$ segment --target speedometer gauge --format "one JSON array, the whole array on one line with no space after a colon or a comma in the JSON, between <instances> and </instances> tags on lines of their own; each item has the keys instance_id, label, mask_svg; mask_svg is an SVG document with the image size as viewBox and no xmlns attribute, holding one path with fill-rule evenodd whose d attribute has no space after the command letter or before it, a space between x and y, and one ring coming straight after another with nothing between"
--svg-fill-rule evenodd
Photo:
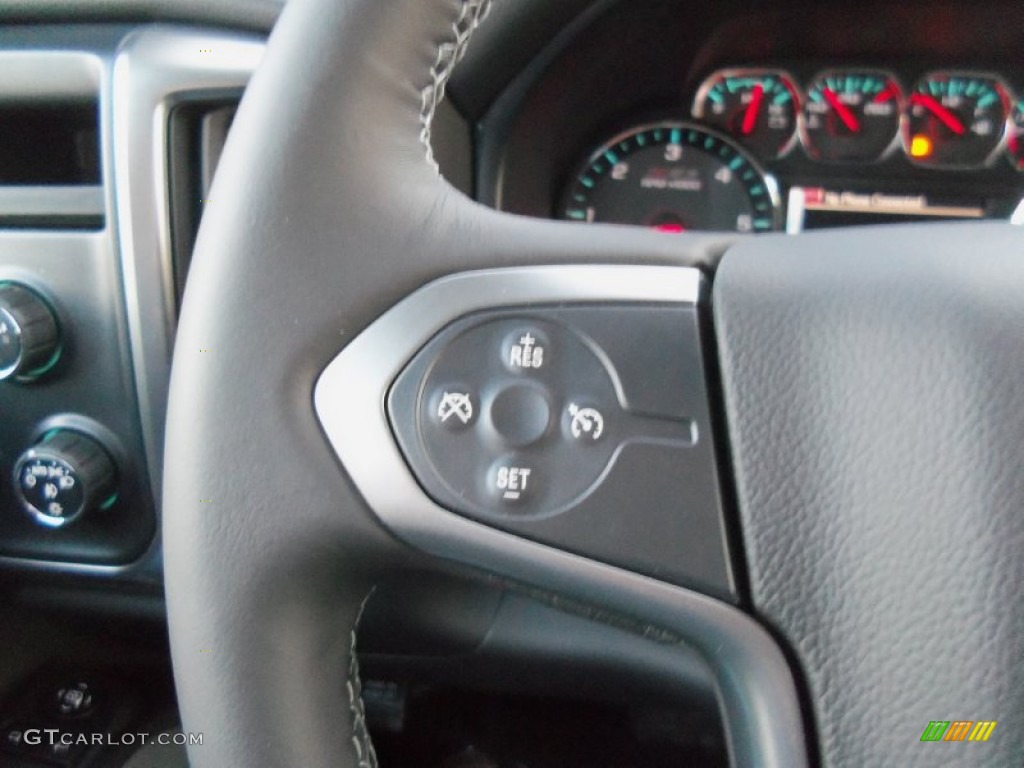
<instances>
[{"instance_id":1,"label":"speedometer gauge","mask_svg":"<svg viewBox=\"0 0 1024 768\"><path fill-rule=\"evenodd\" d=\"M919 81L908 98L905 144L907 153L913 162L923 165L942 167L979 167L985 165L1001 143L1005 130L1009 101L1006 89L998 79L992 76L961 73L932 73Z\"/></svg>"},{"instance_id":2,"label":"speedometer gauge","mask_svg":"<svg viewBox=\"0 0 1024 768\"><path fill-rule=\"evenodd\" d=\"M610 222L640 225L671 233L689 230L708 230L750 232L770 231L777 227L777 193L774 183L745 152L723 136L692 124L666 122L636 128L614 137L590 153L570 182L560 214L566 219L589 222Z\"/></svg>"},{"instance_id":3,"label":"speedometer gauge","mask_svg":"<svg viewBox=\"0 0 1024 768\"><path fill-rule=\"evenodd\" d=\"M761 69L717 71L702 84L694 102L693 117L726 133L761 160L771 160L785 155L795 144L799 103L796 86L788 75L780 71Z\"/></svg>"}]
</instances>

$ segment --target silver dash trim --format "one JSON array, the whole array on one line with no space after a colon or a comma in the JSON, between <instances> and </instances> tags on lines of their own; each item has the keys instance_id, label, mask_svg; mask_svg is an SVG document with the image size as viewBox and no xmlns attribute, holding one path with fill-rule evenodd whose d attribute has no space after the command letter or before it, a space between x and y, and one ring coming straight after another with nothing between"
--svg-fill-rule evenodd
<instances>
[{"instance_id":1,"label":"silver dash trim","mask_svg":"<svg viewBox=\"0 0 1024 768\"><path fill-rule=\"evenodd\" d=\"M695 649L712 670L727 730L732 765L772 768L804 768L808 762L795 682L784 656L770 635L752 618L726 603L490 528L442 509L424 494L409 471L392 436L385 410L385 397L392 382L414 354L443 327L463 315L479 310L544 303L643 302L696 305L705 286L698 269L644 266L553 266L470 272L443 278L421 289L392 308L360 334L327 366L314 387L314 408L332 447L372 510L399 538L428 553L470 565L566 598L601 607L671 631Z\"/></svg>"}]
</instances>

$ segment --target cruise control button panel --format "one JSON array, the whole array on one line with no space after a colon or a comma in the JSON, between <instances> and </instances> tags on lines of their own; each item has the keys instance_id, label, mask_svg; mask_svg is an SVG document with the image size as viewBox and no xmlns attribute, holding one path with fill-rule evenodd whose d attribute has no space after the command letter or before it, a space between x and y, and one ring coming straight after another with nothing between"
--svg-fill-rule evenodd
<instances>
[{"instance_id":1,"label":"cruise control button panel","mask_svg":"<svg viewBox=\"0 0 1024 768\"><path fill-rule=\"evenodd\" d=\"M552 318L498 316L473 318L453 325L422 353L398 381L391 396L392 419L421 481L442 502L461 512L480 515L512 513L523 516L555 513L571 505L587 492L608 465L616 446L612 438L588 446L572 436L574 429L582 436L584 422L594 431L596 423L592 414L608 413L601 417L601 432L614 433L618 408L613 377L596 352L578 332ZM576 401L587 404L586 411L580 411ZM568 413L576 407L576 418Z\"/></svg>"},{"instance_id":2,"label":"cruise control button panel","mask_svg":"<svg viewBox=\"0 0 1024 768\"><path fill-rule=\"evenodd\" d=\"M438 504L453 511L545 543L727 597L736 596L728 561L704 380L697 315L692 307L629 305L512 308L479 313L455 321L430 341L403 370L390 390L387 406L392 428L408 464L422 487Z\"/></svg>"}]
</instances>

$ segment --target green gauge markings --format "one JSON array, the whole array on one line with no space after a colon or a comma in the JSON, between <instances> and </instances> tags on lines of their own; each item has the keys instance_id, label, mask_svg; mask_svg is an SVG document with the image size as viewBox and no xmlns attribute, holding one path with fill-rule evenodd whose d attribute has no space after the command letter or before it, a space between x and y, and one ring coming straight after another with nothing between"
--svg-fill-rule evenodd
<instances>
[{"instance_id":1,"label":"green gauge markings","mask_svg":"<svg viewBox=\"0 0 1024 768\"><path fill-rule=\"evenodd\" d=\"M810 157L823 162L856 164L876 162L884 157L896 145L901 116L902 92L894 78L885 72L836 70L820 74L810 82L802 127L803 144Z\"/></svg>"},{"instance_id":2,"label":"green gauge markings","mask_svg":"<svg viewBox=\"0 0 1024 768\"><path fill-rule=\"evenodd\" d=\"M668 233L698 230L763 232L777 228L777 208L773 187L740 149L723 137L697 126L682 124L659 124L640 128L614 138L592 153L566 191L561 215L568 220L587 222L605 221L641 225Z\"/></svg>"},{"instance_id":3,"label":"green gauge markings","mask_svg":"<svg viewBox=\"0 0 1024 768\"><path fill-rule=\"evenodd\" d=\"M723 70L711 75L701 86L694 104L693 114L695 118L723 132L759 157L768 160L784 156L795 144L798 107L797 87L791 78L781 71L762 69L745 70Z\"/></svg>"},{"instance_id":4,"label":"green gauge markings","mask_svg":"<svg viewBox=\"0 0 1024 768\"><path fill-rule=\"evenodd\" d=\"M991 161L1005 134L1009 99L1007 91L997 77L981 74L935 72L925 76L916 84L908 100L905 116L904 143L908 155L915 164L937 167L976 168L985 166Z\"/></svg>"}]
</instances>

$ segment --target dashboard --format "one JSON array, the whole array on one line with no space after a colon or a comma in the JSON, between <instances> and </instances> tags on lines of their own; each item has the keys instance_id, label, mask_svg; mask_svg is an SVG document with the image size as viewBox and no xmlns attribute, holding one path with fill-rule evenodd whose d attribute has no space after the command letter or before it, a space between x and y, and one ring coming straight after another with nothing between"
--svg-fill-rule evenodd
<instances>
[{"instance_id":1,"label":"dashboard","mask_svg":"<svg viewBox=\"0 0 1024 768\"><path fill-rule=\"evenodd\" d=\"M1024 190L1024 68L1018 63L1024 10L1019 4L916 3L893 5L721 2L695 12L691 3L638 0L531 7L522 13L548 15L535 39L518 34L511 49L485 37L453 79L435 122L434 148L441 170L460 190L497 209L540 218L624 222L675 232L693 229L796 232L816 227L914 220L1017 217ZM211 180L238 101L263 53L263 34L174 24L39 25L10 28L0 38L0 60L8 74L0 90L0 121L9 140L0 151L0 409L5 414L0 457L0 566L9 570L69 573L159 587L162 554L159 537L163 420L177 314L199 218L210 200ZM493 12L514 14L520 6L510 1Z\"/></svg>"},{"instance_id":2,"label":"dashboard","mask_svg":"<svg viewBox=\"0 0 1024 768\"><path fill-rule=\"evenodd\" d=\"M261 35L179 25L44 25L0 30L0 62L7 74L0 88L0 120L8 140L0 154L0 414L0 568L133 583L147 592L160 585L162 568L159 520L164 413L178 305L199 213L209 199L208 184L234 108L264 49Z\"/></svg>"},{"instance_id":3,"label":"dashboard","mask_svg":"<svg viewBox=\"0 0 1024 768\"><path fill-rule=\"evenodd\" d=\"M163 561L160 521L165 414L177 320L200 218L212 202L211 182L242 94L264 53L265 36L230 16L232 9L249 23L274 20L244 4L209 11L218 27L184 23L172 17L160 23L28 24L0 29L0 123L6 140L0 150L0 576L32 574L39 580L70 584L72 592L84 584L125 584L148 598L160 595ZM437 157L455 177L469 152L458 142L445 139L462 124L446 104L438 110Z\"/></svg>"},{"instance_id":4,"label":"dashboard","mask_svg":"<svg viewBox=\"0 0 1024 768\"><path fill-rule=\"evenodd\" d=\"M654 228L666 236L696 230L797 233L816 228L954 219L1002 219L1024 224L1024 3L908 2L900 4L780 0L561 0L494 0L493 14L524 14L505 40L484 24L450 83L429 135L440 171L457 190L499 211L581 225L609 222ZM137 618L155 619L164 643L163 452L172 355L191 352L204 362L220 352L206 342L175 351L178 318L200 219L217 200L211 181L242 95L262 59L278 0L209 3L119 0L83 2L78 10L47 0L45 14L20 1L0 34L0 120L6 140L0 153L0 590L26 614L68 607L100 625L108 614L132 632ZM674 642L653 642L496 581L463 583L460 574L428 579L417 561L369 600L359 643L369 674L389 683L363 690L388 744L407 692L390 681L398 673L569 697L572 705L537 717L561 726L581 695L615 696L629 728L699 746L710 766L729 762L711 680L702 660ZM519 502L532 469L493 464L503 503ZM664 579L652 565L580 546L582 554ZM0 706L0 762L13 760L9 730L21 726ZM465 515L487 520L489 500L471 500ZM597 725L637 754L622 726ZM472 271L487 265L475 252L453 268ZM662 475L689 483L674 458ZM101 636L96 655L121 661ZM665 718L664 702L678 704L682 693L686 708ZM568 435L579 415L595 409L571 405ZM417 276L394 274L396 294ZM381 764L424 764L393 754ZM559 339L553 325L548 336L567 350L575 337ZM659 344L642 351L667 365ZM144 692L162 705L172 696L150 689ZM526 496L516 509L527 519L533 502ZM131 638L128 647L148 645L151 638ZM215 503L196 488L197 505ZM701 553L679 558L689 568Z\"/></svg>"},{"instance_id":5,"label":"dashboard","mask_svg":"<svg viewBox=\"0 0 1024 768\"><path fill-rule=\"evenodd\" d=\"M1024 68L1018 63L1024 10L1019 4L912 3L901 5L721 2L695 12L692 4L665 0L605 1L528 8L523 17L547 14L535 39L518 34L511 49L485 36L453 79L435 121L434 148L442 173L460 189L494 208L538 218L624 222L675 232L693 229L796 232L816 227L943 218L1013 218L1024 195ZM9 29L0 39L0 59L8 75L0 91L0 119L9 142L0 151L0 407L5 415L0 451L0 564L11 569L70 572L151 585L160 584L159 504L164 411L178 309L196 231L237 102L263 51L263 35L178 25L40 25ZM514 13L523 6L508 2L494 13Z\"/></svg>"},{"instance_id":6,"label":"dashboard","mask_svg":"<svg viewBox=\"0 0 1024 768\"><path fill-rule=\"evenodd\" d=\"M676 3L646 2L608 7L518 82L484 120L479 196L501 209L528 215L579 221L635 224L668 233L697 230L802 232L813 228L917 221L1015 218L1024 194L1024 72L1017 63L1022 11L1010 5L914 4L896 7L886 5L716 4L696 18Z\"/></svg>"}]
</instances>

